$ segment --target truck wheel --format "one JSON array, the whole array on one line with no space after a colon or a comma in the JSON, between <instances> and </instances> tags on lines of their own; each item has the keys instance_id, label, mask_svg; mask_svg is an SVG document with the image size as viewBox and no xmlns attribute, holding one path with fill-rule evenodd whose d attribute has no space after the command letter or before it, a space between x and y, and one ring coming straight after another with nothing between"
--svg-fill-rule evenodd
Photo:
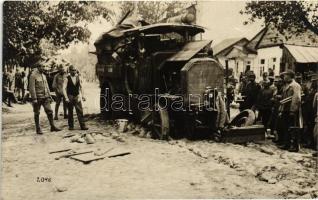
<instances>
[{"instance_id":1,"label":"truck wheel","mask_svg":"<svg viewBox=\"0 0 318 200\"><path fill-rule=\"evenodd\" d=\"M162 108L157 104L156 104L153 111L152 112L152 131L154 136L159 139L163 140L167 140L170 138L169 134L170 132L169 117L167 109L163 108Z\"/></svg>"}]
</instances>

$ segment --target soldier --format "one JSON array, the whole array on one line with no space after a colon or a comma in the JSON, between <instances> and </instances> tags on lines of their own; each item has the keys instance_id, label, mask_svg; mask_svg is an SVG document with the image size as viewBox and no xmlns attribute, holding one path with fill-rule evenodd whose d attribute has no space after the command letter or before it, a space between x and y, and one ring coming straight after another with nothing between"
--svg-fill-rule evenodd
<instances>
[{"instance_id":1,"label":"soldier","mask_svg":"<svg viewBox=\"0 0 318 200\"><path fill-rule=\"evenodd\" d=\"M82 130L88 130L88 129L85 124L83 114L82 102L80 98L81 98L81 94L83 95L83 91L80 78L75 67L71 65L69 68L69 73L70 73L67 77L64 82L63 89L65 100L68 104L68 120L69 130L74 130L73 107L74 108L75 107L78 119L81 129ZM82 97L83 101L85 101L84 97Z\"/></svg>"},{"instance_id":2,"label":"soldier","mask_svg":"<svg viewBox=\"0 0 318 200\"><path fill-rule=\"evenodd\" d=\"M22 103L25 103L25 98L26 92L28 88L28 80L26 75L24 71L23 71L21 75L22 89Z\"/></svg>"},{"instance_id":3,"label":"soldier","mask_svg":"<svg viewBox=\"0 0 318 200\"><path fill-rule=\"evenodd\" d=\"M272 102L273 100L272 115L271 113L270 125L271 133L273 136L274 134L276 138L275 142L276 142L280 145L282 145L283 139L282 133L280 125L280 119L278 116L279 112L279 108L280 104L279 102L282 98L283 86L284 85L283 80L280 76L275 76L274 81L274 85L275 87Z\"/></svg>"},{"instance_id":4,"label":"soldier","mask_svg":"<svg viewBox=\"0 0 318 200\"><path fill-rule=\"evenodd\" d=\"M270 83L269 81L265 82L264 80L263 84L263 88L260 91L258 97L256 107L259 111L259 116L261 119L264 126L266 132L266 136L269 138L272 137L268 131L267 130L269 123L270 118L272 110L272 99L274 92L270 87Z\"/></svg>"},{"instance_id":5,"label":"soldier","mask_svg":"<svg viewBox=\"0 0 318 200\"><path fill-rule=\"evenodd\" d=\"M14 76L11 69L10 69L6 72L4 72L3 77L3 102L6 102L7 100L7 104L9 107L13 107L12 104L12 102L16 103L18 102L14 94L14 90L15 84L14 86L15 81L14 80Z\"/></svg>"},{"instance_id":6,"label":"soldier","mask_svg":"<svg viewBox=\"0 0 318 200\"><path fill-rule=\"evenodd\" d=\"M17 98L19 101L22 100L21 96L23 84L22 83L22 73L18 70L20 69L16 69L16 72L14 76L15 84L15 91L18 97Z\"/></svg>"},{"instance_id":7,"label":"soldier","mask_svg":"<svg viewBox=\"0 0 318 200\"><path fill-rule=\"evenodd\" d=\"M57 128L54 123L53 118L53 111L52 111L50 103L52 102L52 96L51 98L49 87L46 78L47 77L43 74L44 68L40 63L37 63L37 69L34 70L30 76L29 85L29 89L32 100L33 109L34 113L34 117L36 129L36 133L39 134L43 134L42 129L41 131L39 119L40 111L41 106L43 106L48 118L51 128L51 132L54 132L61 131L61 129Z\"/></svg>"},{"instance_id":8,"label":"soldier","mask_svg":"<svg viewBox=\"0 0 318 200\"><path fill-rule=\"evenodd\" d=\"M268 72L269 77L274 77L275 73L274 75L274 71L271 67L270 69L269 67Z\"/></svg>"},{"instance_id":9,"label":"soldier","mask_svg":"<svg viewBox=\"0 0 318 200\"><path fill-rule=\"evenodd\" d=\"M67 77L67 75L63 66L64 65L59 65L58 68L58 72L54 77L52 87L55 90L56 96L55 115L54 120L58 120L58 112L61 101L63 100L63 107L64 115L64 119L67 119L67 104L66 104L64 95L63 90L63 86L64 82Z\"/></svg>"},{"instance_id":10,"label":"soldier","mask_svg":"<svg viewBox=\"0 0 318 200\"><path fill-rule=\"evenodd\" d=\"M264 83L270 82L269 81L268 73L267 72L263 72L262 76L263 80L259 81L261 82L259 83L262 88L264 87Z\"/></svg>"},{"instance_id":11,"label":"soldier","mask_svg":"<svg viewBox=\"0 0 318 200\"><path fill-rule=\"evenodd\" d=\"M245 93L246 97L244 103L245 110L246 109L250 109L255 110L255 106L259 92L261 88L259 84L255 82L256 77L253 71L251 71L247 74L248 80L248 82L246 86Z\"/></svg>"},{"instance_id":12,"label":"soldier","mask_svg":"<svg viewBox=\"0 0 318 200\"><path fill-rule=\"evenodd\" d=\"M314 144L313 133L314 128L315 124L315 117L317 113L317 108L315 108L314 103L314 99L315 95L318 91L317 89L318 79L318 74L314 75L312 75L310 80L311 84L308 90L308 92L304 97L303 110L304 122L306 125L304 132L304 141L308 147L313 147Z\"/></svg>"},{"instance_id":13,"label":"soldier","mask_svg":"<svg viewBox=\"0 0 318 200\"><path fill-rule=\"evenodd\" d=\"M284 103L280 106L280 113L282 121L282 130L284 134L284 143L283 149L295 152L299 152L299 146L300 132L299 128L302 128L301 120L299 120L301 116L300 108L301 104L301 87L295 80L295 74L292 70L288 70L283 73L285 85L282 95L282 99L292 98L290 100Z\"/></svg>"}]
</instances>

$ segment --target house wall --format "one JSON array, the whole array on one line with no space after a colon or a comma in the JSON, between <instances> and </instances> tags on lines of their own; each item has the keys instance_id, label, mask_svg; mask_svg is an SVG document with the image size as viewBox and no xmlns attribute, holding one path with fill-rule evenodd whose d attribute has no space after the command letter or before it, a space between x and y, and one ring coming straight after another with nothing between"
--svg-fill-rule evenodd
<instances>
[{"instance_id":1,"label":"house wall","mask_svg":"<svg viewBox=\"0 0 318 200\"><path fill-rule=\"evenodd\" d=\"M226 60L228 60L228 65L229 69L232 69L234 74L234 77L239 80L240 74L244 72L249 66L251 71L252 69L253 71L252 66L253 68L254 64L255 55L249 54L247 57L243 58L241 58L229 59L223 56L217 56L218 59L222 66L225 68L226 64Z\"/></svg>"},{"instance_id":2,"label":"house wall","mask_svg":"<svg viewBox=\"0 0 318 200\"><path fill-rule=\"evenodd\" d=\"M284 69L281 70L280 68L282 60L283 51L280 47L276 46L277 47L271 47L258 49L257 51L257 55L254 60L252 69L256 75L256 78L258 81L261 80L262 74L264 72L268 72L268 69L271 68L274 70L274 75L279 75L280 72L284 70Z\"/></svg>"}]
</instances>

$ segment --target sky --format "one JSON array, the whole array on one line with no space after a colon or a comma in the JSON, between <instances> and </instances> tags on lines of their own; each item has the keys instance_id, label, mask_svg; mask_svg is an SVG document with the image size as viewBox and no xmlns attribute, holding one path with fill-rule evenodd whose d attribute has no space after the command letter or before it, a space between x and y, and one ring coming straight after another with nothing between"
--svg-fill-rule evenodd
<instances>
[{"instance_id":1,"label":"sky","mask_svg":"<svg viewBox=\"0 0 318 200\"><path fill-rule=\"evenodd\" d=\"M252 24L247 25L243 25L243 22L247 20L249 16L245 15L241 15L239 12L245 8L246 1L199 1L197 6L198 14L197 22L198 24L207 28L205 34L203 34L203 38L213 40L212 46L213 46L225 39L229 38L246 37L247 39L251 39L254 36L260 31L262 27L262 21L257 21Z\"/></svg>"}]
</instances>

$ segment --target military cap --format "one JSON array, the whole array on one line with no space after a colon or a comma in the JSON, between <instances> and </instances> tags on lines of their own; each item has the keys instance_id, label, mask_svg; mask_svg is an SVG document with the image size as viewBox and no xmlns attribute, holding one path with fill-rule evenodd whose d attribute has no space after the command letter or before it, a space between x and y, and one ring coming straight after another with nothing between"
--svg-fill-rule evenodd
<instances>
[{"instance_id":1,"label":"military cap","mask_svg":"<svg viewBox=\"0 0 318 200\"><path fill-rule=\"evenodd\" d=\"M286 71L281 73L281 75L290 75L293 79L295 76L295 72L292 70L286 70Z\"/></svg>"},{"instance_id":2,"label":"military cap","mask_svg":"<svg viewBox=\"0 0 318 200\"><path fill-rule=\"evenodd\" d=\"M61 64L60 64L58 65L57 66L58 69L63 69L65 67Z\"/></svg>"},{"instance_id":3,"label":"military cap","mask_svg":"<svg viewBox=\"0 0 318 200\"><path fill-rule=\"evenodd\" d=\"M318 79L318 74L313 74L311 77L311 81L317 81Z\"/></svg>"},{"instance_id":4,"label":"military cap","mask_svg":"<svg viewBox=\"0 0 318 200\"><path fill-rule=\"evenodd\" d=\"M307 77L311 77L316 75L317 74L312 71L308 71L310 72L307 72Z\"/></svg>"},{"instance_id":5,"label":"military cap","mask_svg":"<svg viewBox=\"0 0 318 200\"><path fill-rule=\"evenodd\" d=\"M254 72L253 71L249 71L247 72L246 73L247 78L248 77L255 76Z\"/></svg>"},{"instance_id":6,"label":"military cap","mask_svg":"<svg viewBox=\"0 0 318 200\"><path fill-rule=\"evenodd\" d=\"M76 70L75 66L71 65L69 67L69 71Z\"/></svg>"},{"instance_id":7,"label":"military cap","mask_svg":"<svg viewBox=\"0 0 318 200\"><path fill-rule=\"evenodd\" d=\"M274 81L279 82L277 81L282 81L282 80L281 76L275 76Z\"/></svg>"}]
</instances>

